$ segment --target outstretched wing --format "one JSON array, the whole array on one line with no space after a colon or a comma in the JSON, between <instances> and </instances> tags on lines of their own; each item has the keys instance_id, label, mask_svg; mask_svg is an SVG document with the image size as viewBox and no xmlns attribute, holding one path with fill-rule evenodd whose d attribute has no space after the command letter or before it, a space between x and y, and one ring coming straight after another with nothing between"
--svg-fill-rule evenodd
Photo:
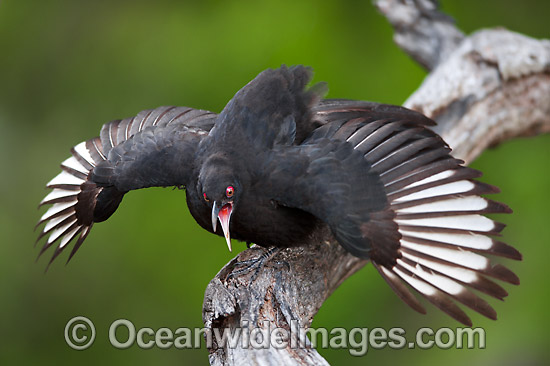
<instances>
[{"instance_id":1,"label":"outstretched wing","mask_svg":"<svg viewBox=\"0 0 550 366\"><path fill-rule=\"evenodd\" d=\"M65 249L70 241L79 236L69 258L69 261L85 239L94 223L106 220L114 213L126 192L136 189L155 186L185 186L191 173L193 155L199 142L213 126L216 114L206 111L182 107L160 107L155 109L142 111L136 117L113 121L104 125L101 130L100 136L81 143L71 149L72 156L61 164L62 172L46 185L53 190L41 201L40 205L52 204L36 225L46 223L37 241L49 234L40 254L59 241L50 263Z\"/></svg>"},{"instance_id":2,"label":"outstretched wing","mask_svg":"<svg viewBox=\"0 0 550 366\"><path fill-rule=\"evenodd\" d=\"M338 241L351 253L362 258L370 258L376 268L396 293L415 310L424 313L424 309L405 284L410 286L446 313L464 324L471 325L471 320L451 299L455 300L492 319L496 319L496 313L489 304L471 291L470 287L499 299L507 296L506 290L486 277L491 277L514 284L520 283L517 276L502 265L492 265L484 253L520 260L522 256L517 250L490 237L499 234L504 226L482 215L489 213L508 213L512 211L505 205L479 196L498 192L497 188L474 180L481 175L478 171L462 166L462 162L449 154L450 149L439 136L426 127L435 123L421 114L400 107L341 100L326 100L314 108L314 115L323 124L292 154L284 153L287 165L291 159L301 161L302 170L295 186L287 188L282 200L288 205L306 210L328 223Z\"/></svg>"}]
</instances>

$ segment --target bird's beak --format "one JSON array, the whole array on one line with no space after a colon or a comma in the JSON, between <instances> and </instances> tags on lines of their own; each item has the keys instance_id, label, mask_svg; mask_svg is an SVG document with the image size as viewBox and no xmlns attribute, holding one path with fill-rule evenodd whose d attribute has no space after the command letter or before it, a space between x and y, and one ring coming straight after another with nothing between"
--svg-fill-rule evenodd
<instances>
[{"instance_id":1,"label":"bird's beak","mask_svg":"<svg viewBox=\"0 0 550 366\"><path fill-rule=\"evenodd\" d=\"M216 232L218 218L220 222L230 253L232 250L230 236L229 226L233 203L229 202L224 205L220 207L218 203L214 202L212 210L212 223L214 232Z\"/></svg>"}]
</instances>

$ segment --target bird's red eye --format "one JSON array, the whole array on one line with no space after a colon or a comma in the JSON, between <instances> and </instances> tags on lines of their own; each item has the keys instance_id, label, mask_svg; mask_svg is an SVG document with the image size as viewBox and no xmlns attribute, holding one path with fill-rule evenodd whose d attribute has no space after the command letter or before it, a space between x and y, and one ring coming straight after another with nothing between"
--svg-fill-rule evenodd
<instances>
[{"instance_id":1,"label":"bird's red eye","mask_svg":"<svg viewBox=\"0 0 550 366\"><path fill-rule=\"evenodd\" d=\"M234 188L232 186L228 186L226 189L226 195L229 199L230 198L234 195Z\"/></svg>"},{"instance_id":2,"label":"bird's red eye","mask_svg":"<svg viewBox=\"0 0 550 366\"><path fill-rule=\"evenodd\" d=\"M203 193L203 197L206 202L209 202L210 201L206 194L207 193Z\"/></svg>"}]
</instances>

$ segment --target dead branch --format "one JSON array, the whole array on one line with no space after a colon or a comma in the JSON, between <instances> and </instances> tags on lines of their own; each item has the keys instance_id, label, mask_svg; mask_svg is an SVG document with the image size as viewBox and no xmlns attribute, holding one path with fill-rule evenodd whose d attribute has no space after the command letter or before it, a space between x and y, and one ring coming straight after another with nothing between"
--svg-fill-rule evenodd
<instances>
[{"instance_id":1,"label":"dead branch","mask_svg":"<svg viewBox=\"0 0 550 366\"><path fill-rule=\"evenodd\" d=\"M405 106L417 110L438 121L437 130L454 150L454 155L470 162L484 150L512 138L550 132L550 41L534 39L502 29L482 30L466 38L454 25L451 19L439 12L433 2L428 0L378 0L375 4L396 29L394 40L407 53L431 72L416 92L405 102ZM214 330L246 328L281 328L289 331L309 327L322 304L343 281L364 266L366 262L350 255L326 231L317 233L304 247L284 250L271 259L263 268L253 282L248 275L226 280L235 263L261 255L261 249L255 248L244 251L226 265L210 283L206 291L203 308L203 320L206 327ZM255 349L241 343L234 347L213 343L209 357L211 365L328 365L317 351L307 346L307 340L298 347L291 347L292 341L282 350L269 344L267 348Z\"/></svg>"}]
</instances>

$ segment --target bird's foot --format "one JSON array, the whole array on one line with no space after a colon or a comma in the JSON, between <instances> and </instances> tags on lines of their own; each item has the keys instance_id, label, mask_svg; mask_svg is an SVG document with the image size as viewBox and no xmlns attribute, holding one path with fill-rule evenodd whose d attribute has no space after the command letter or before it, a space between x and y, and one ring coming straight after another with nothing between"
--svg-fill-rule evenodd
<instances>
[{"instance_id":1,"label":"bird's foot","mask_svg":"<svg viewBox=\"0 0 550 366\"><path fill-rule=\"evenodd\" d=\"M257 277L264 264L271 258L281 251L283 248L275 247L270 247L263 253L257 258L238 262L235 263L233 268L242 267L242 268L233 271L227 276L227 280L252 272L250 271L254 271L250 279L250 282L253 282Z\"/></svg>"}]
</instances>

